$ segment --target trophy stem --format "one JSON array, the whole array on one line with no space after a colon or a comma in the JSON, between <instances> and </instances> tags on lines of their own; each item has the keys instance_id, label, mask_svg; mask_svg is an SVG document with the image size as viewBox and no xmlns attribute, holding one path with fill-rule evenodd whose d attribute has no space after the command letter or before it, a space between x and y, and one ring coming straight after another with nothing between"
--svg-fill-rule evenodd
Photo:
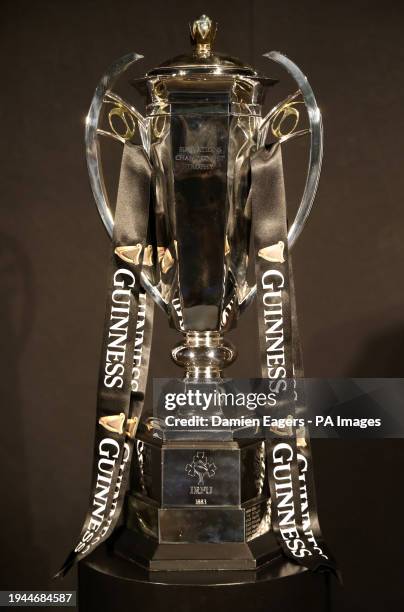
<instances>
[{"instance_id":1,"label":"trophy stem","mask_svg":"<svg viewBox=\"0 0 404 612\"><path fill-rule=\"evenodd\" d=\"M185 378L191 380L202 380L220 379L223 369L229 365L235 360L237 353L235 348L231 343L224 339L223 334L216 331L208 331L204 332L192 331L187 331L184 337L185 341L175 346L172 352L172 358L177 365L185 369Z\"/></svg>"}]
</instances>

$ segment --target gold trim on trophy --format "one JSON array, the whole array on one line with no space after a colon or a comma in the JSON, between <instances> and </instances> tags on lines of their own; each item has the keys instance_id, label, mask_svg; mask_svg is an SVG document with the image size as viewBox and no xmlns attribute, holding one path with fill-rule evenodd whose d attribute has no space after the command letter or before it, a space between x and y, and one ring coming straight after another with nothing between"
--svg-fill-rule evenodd
<instances>
[{"instance_id":1,"label":"gold trim on trophy","mask_svg":"<svg viewBox=\"0 0 404 612\"><path fill-rule=\"evenodd\" d=\"M285 263L284 254L284 248L285 246L283 241L278 241L277 243L261 249L258 252L258 256L269 262L281 263Z\"/></svg>"},{"instance_id":2,"label":"gold trim on trophy","mask_svg":"<svg viewBox=\"0 0 404 612\"><path fill-rule=\"evenodd\" d=\"M133 417L133 418L127 420L127 425L126 423L127 428L125 434L132 439L135 437L136 432L138 423L138 419L137 417Z\"/></svg>"},{"instance_id":3,"label":"gold trim on trophy","mask_svg":"<svg viewBox=\"0 0 404 612\"><path fill-rule=\"evenodd\" d=\"M303 448L307 447L306 436L304 427L303 427L296 429L296 443L299 448Z\"/></svg>"},{"instance_id":4,"label":"gold trim on trophy","mask_svg":"<svg viewBox=\"0 0 404 612\"><path fill-rule=\"evenodd\" d=\"M153 266L153 246L151 245L147 245L144 250L143 259L143 265L148 267Z\"/></svg>"},{"instance_id":5,"label":"gold trim on trophy","mask_svg":"<svg viewBox=\"0 0 404 612\"><path fill-rule=\"evenodd\" d=\"M112 415L101 417L98 422L108 431L115 433L122 434L123 432L123 426L125 419L125 413L121 413L117 415Z\"/></svg>"},{"instance_id":6,"label":"gold trim on trophy","mask_svg":"<svg viewBox=\"0 0 404 612\"><path fill-rule=\"evenodd\" d=\"M301 104L305 104L301 101L297 100L293 100L293 101L285 103L274 115L271 122L271 129L274 136L279 139L290 135L294 133L299 123L300 117L299 110L294 106ZM288 119L292 118L292 122L285 132L281 129L283 125Z\"/></svg>"},{"instance_id":7,"label":"gold trim on trophy","mask_svg":"<svg viewBox=\"0 0 404 612\"><path fill-rule=\"evenodd\" d=\"M110 110L108 114L108 119L109 125L113 133L124 140L124 141L129 140L133 137L136 131L136 119L129 110L122 105L118 105ZM117 128L113 125L113 117L118 117L122 123L125 129L124 133L119 132Z\"/></svg>"},{"instance_id":8,"label":"gold trim on trophy","mask_svg":"<svg viewBox=\"0 0 404 612\"><path fill-rule=\"evenodd\" d=\"M171 268L174 264L174 259L168 247L165 251L163 256L161 260L161 268L163 273L167 273Z\"/></svg>"},{"instance_id":9,"label":"gold trim on trophy","mask_svg":"<svg viewBox=\"0 0 404 612\"><path fill-rule=\"evenodd\" d=\"M163 246L157 246L157 254L158 262L161 263L162 259L163 259L165 251L165 247Z\"/></svg>"},{"instance_id":10,"label":"gold trim on trophy","mask_svg":"<svg viewBox=\"0 0 404 612\"><path fill-rule=\"evenodd\" d=\"M142 246L139 242L137 245L131 246L120 246L115 248L115 254L119 257L124 261L128 263L138 265L140 260L140 255L142 250Z\"/></svg>"}]
</instances>

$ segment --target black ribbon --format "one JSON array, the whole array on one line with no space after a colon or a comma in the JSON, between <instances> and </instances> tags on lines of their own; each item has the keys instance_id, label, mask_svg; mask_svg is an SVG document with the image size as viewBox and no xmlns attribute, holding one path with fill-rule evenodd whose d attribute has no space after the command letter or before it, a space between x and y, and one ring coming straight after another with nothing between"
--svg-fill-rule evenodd
<instances>
[{"instance_id":1,"label":"black ribbon","mask_svg":"<svg viewBox=\"0 0 404 612\"><path fill-rule=\"evenodd\" d=\"M128 484L130 463L136 430L142 410L147 379L153 318L153 303L140 286L140 278L148 228L151 174L150 162L141 147L126 143L123 154L116 209L113 238L113 253L107 301L103 343L99 376L92 488L89 507L77 546L69 555L56 577L64 576L74 563L84 558L111 535L118 521Z\"/></svg>"},{"instance_id":2,"label":"black ribbon","mask_svg":"<svg viewBox=\"0 0 404 612\"><path fill-rule=\"evenodd\" d=\"M75 562L84 558L111 535L118 522L128 485L129 470L136 430L142 412L147 380L153 319L153 301L139 285L148 230L151 175L150 163L142 148L126 143L123 156L115 217L111 279L108 295L99 381L92 489L89 506L78 544L70 554L57 576L63 576ZM250 192L256 267L259 329L262 375L267 380L271 391L276 393L278 415L292 419L303 412L305 401L302 380L303 374L297 324L292 271L287 245L286 203L280 145L259 150L251 160L252 183ZM293 425L289 429L275 432L266 438L267 470L272 506L272 524L281 548L288 558L312 570L330 569L336 572L336 565L322 538L316 507L312 462L308 432Z\"/></svg>"},{"instance_id":3,"label":"black ribbon","mask_svg":"<svg viewBox=\"0 0 404 612\"><path fill-rule=\"evenodd\" d=\"M330 570L337 572L335 562L323 540L318 519L315 496L312 460L308 432L295 421L304 409L303 372L298 334L291 260L288 252L286 204L281 151L280 144L260 150L253 157L251 163L252 177L251 198L257 286L258 316L262 377L268 379L269 390L276 395L276 409L278 418L290 418L290 427L268 431L266 438L267 469L272 509L272 525L280 546L287 557L313 571Z\"/></svg>"}]
</instances>

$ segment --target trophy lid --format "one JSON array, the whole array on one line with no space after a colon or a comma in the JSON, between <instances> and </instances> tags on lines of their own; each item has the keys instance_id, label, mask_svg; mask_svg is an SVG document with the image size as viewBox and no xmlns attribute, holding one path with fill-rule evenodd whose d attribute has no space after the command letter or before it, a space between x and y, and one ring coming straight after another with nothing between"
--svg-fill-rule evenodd
<instances>
[{"instance_id":1,"label":"trophy lid","mask_svg":"<svg viewBox=\"0 0 404 612\"><path fill-rule=\"evenodd\" d=\"M160 66L149 71L146 76L148 77L157 76L174 76L211 75L238 75L264 81L268 85L274 83L273 79L268 79L259 75L254 69L237 58L228 56L223 53L213 53L213 43L216 35L217 25L207 15L202 15L199 19L195 20L190 26L191 41L194 48L192 53L179 55L167 61L163 62Z\"/></svg>"}]
</instances>

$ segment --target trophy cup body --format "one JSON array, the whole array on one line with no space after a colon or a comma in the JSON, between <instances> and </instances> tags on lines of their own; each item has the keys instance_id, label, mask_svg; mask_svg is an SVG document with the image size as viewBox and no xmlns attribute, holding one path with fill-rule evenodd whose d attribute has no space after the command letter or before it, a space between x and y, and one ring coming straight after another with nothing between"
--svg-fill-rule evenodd
<instances>
[{"instance_id":1,"label":"trophy cup body","mask_svg":"<svg viewBox=\"0 0 404 612\"><path fill-rule=\"evenodd\" d=\"M151 160L155 173L155 198L154 215L157 263L161 294L168 307L171 324L184 335L184 341L173 350L174 361L184 368L188 385L217 385L224 367L235 358L235 350L222 336L237 320L239 305L248 293L247 274L251 220L251 207L248 201L251 152L256 150L264 94L273 81L256 75L254 71L228 58L210 58L207 68L200 65L204 58L197 55L177 58L147 74L147 113ZM256 569L261 554L251 551L250 543L268 533L270 525L269 498L265 484L264 449L261 440L238 440L229 430L224 437L218 432L161 432L154 430L152 419L150 431L139 431L133 463L131 492L128 498L127 528L143 539L143 556L127 545L128 537L124 535L117 547L121 553L153 569ZM266 545L265 560L273 546Z\"/></svg>"},{"instance_id":2,"label":"trophy cup body","mask_svg":"<svg viewBox=\"0 0 404 612\"><path fill-rule=\"evenodd\" d=\"M163 299L169 304L171 321L180 332L224 332L237 317L237 309L246 292L246 276L249 245L251 213L247 204L250 153L256 148L263 87L260 82L241 76L211 74L207 72L202 80L200 74L172 78L166 74L156 76L148 82L150 101L150 156L156 172L156 232Z\"/></svg>"},{"instance_id":3,"label":"trophy cup body","mask_svg":"<svg viewBox=\"0 0 404 612\"><path fill-rule=\"evenodd\" d=\"M280 142L304 133L310 133L312 146L305 192L296 218L289 231L290 247L301 230L314 198L321 162L321 118L308 82L295 65L273 53L272 59L282 62L298 83L300 89L263 117L262 107L266 93L275 82L236 59L213 53L212 46L216 30L209 18L203 16L190 27L195 51L190 55L177 57L148 72L146 76L133 82L137 90L145 93L147 113L145 117L111 91L114 79L140 56L124 57L102 81L96 93L87 122L87 154L91 184L102 218L111 233L114 217L107 201L100 168L96 136L107 133L99 128L102 103L109 104L110 136L123 142L131 138L136 124L153 169L153 205L149 225L149 242L143 260L142 282L145 289L166 312L170 322L184 337L172 352L173 360L185 370L185 385L220 385L223 368L235 359L235 348L224 339L224 333L235 325L238 317L256 294L247 281L251 226L250 157L264 145L269 129ZM153 418L138 428L131 470L130 490L126 502L126 528L115 543L117 553L152 570L255 570L279 552L271 527L269 491L265 473L265 451L263 439L238 437L236 431L210 432L202 429L192 433L162 431ZM310 130L295 131L300 116L295 105L301 95L309 112ZM111 119L118 114L127 128L125 133L118 132ZM293 125L287 133L281 131L283 120L291 116Z\"/></svg>"}]
</instances>

